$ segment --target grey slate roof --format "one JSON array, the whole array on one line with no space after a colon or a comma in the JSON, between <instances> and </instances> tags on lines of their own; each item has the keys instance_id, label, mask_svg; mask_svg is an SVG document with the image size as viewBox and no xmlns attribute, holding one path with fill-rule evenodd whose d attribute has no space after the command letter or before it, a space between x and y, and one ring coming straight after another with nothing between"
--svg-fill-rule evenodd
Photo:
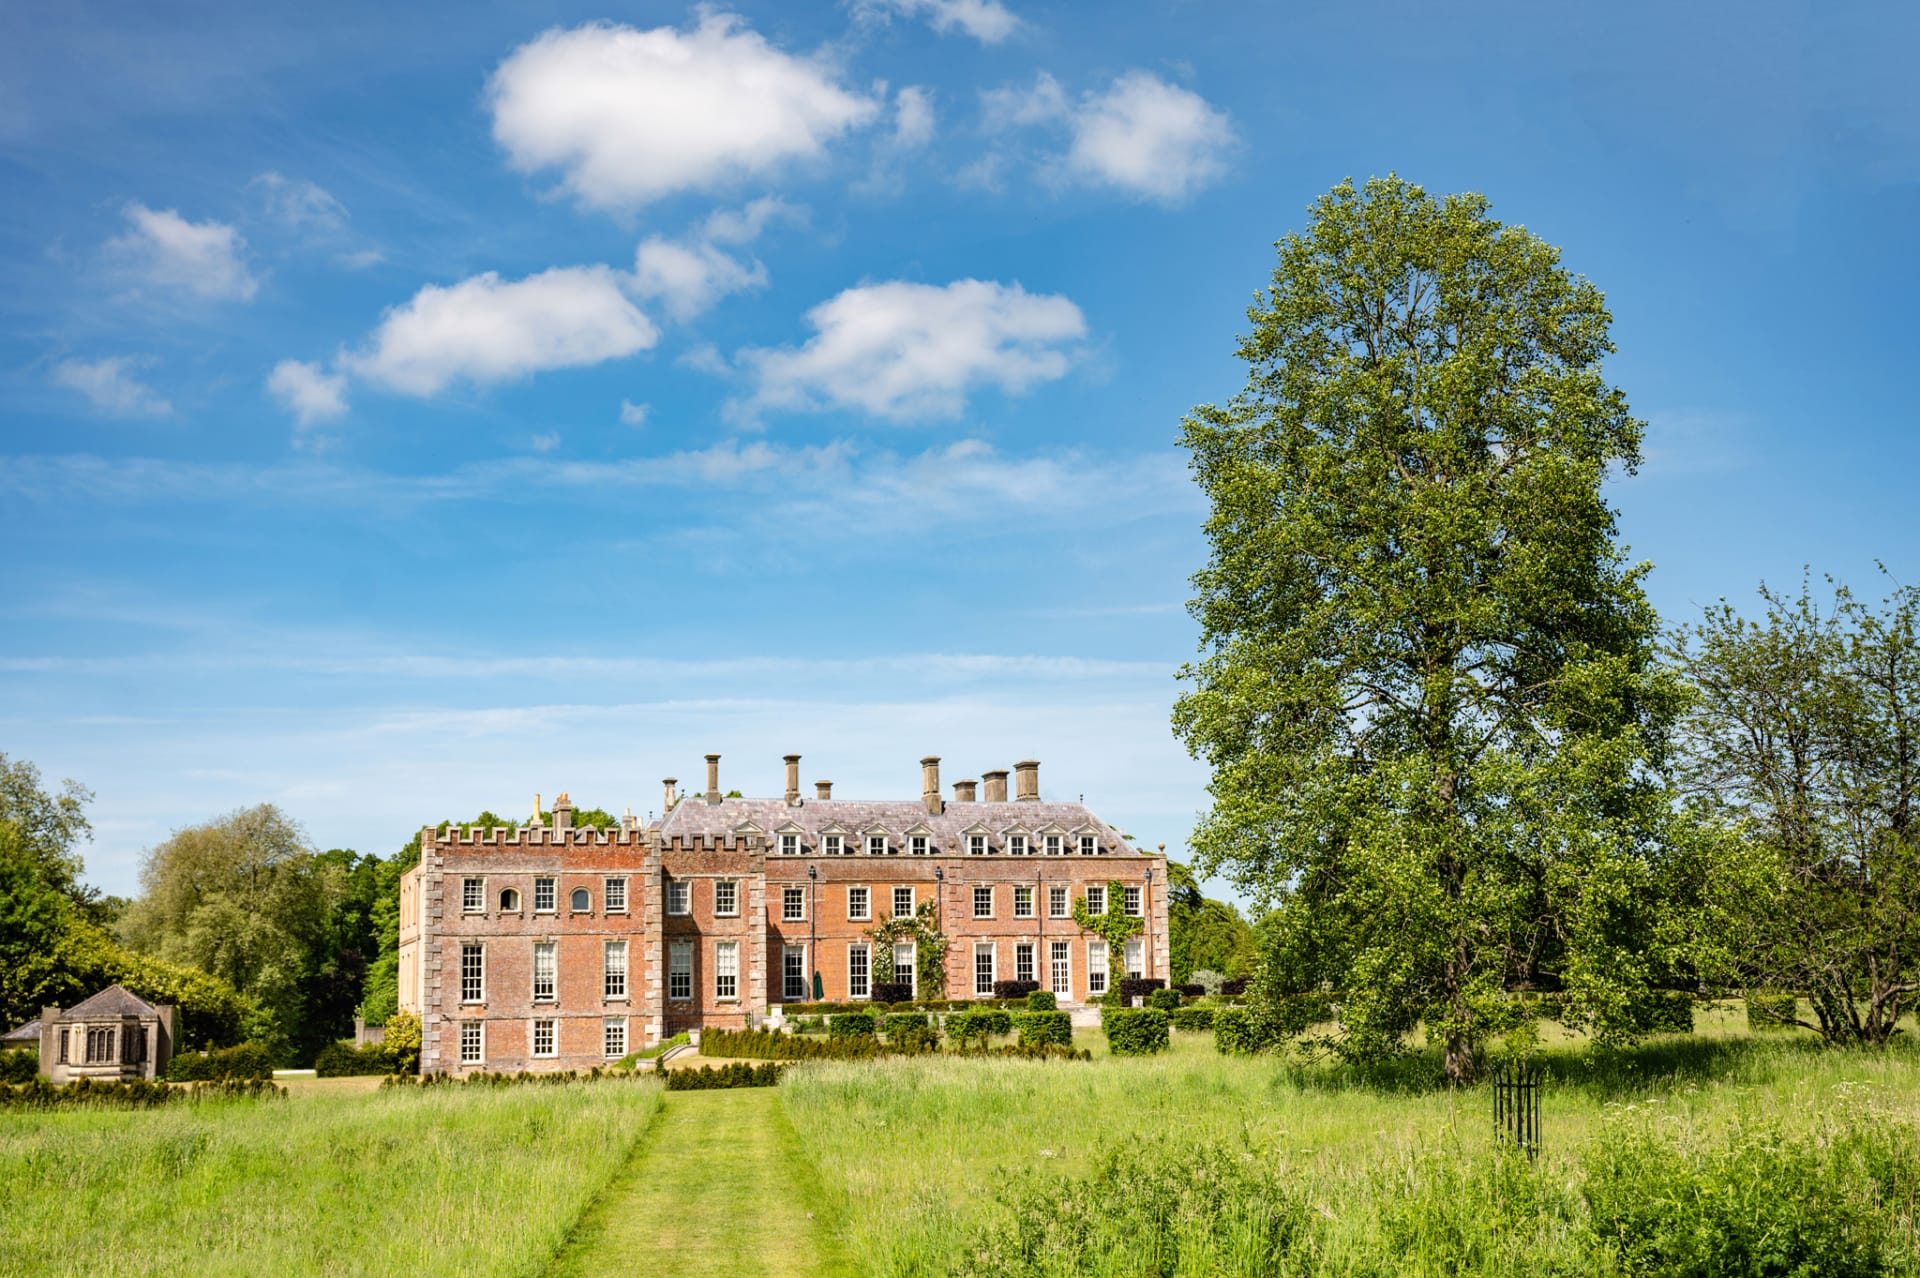
<instances>
[{"instance_id":1,"label":"grey slate roof","mask_svg":"<svg viewBox=\"0 0 1920 1278\"><path fill-rule=\"evenodd\" d=\"M983 826L990 834L992 847L1003 849L1005 832L1018 829L1032 837L1051 826L1064 834L1092 832L1112 854L1137 854L1137 850L1083 804L1045 801L948 802L941 814L929 813L922 802L806 799L791 807L783 799L731 798L712 805L698 792L685 795L658 827L664 837L725 836L750 821L769 840L781 828L799 826L809 847L815 844L822 829L835 825L855 837L872 827L884 827L894 841L916 826L930 834L933 848L943 855L964 851L964 832Z\"/></svg>"},{"instance_id":2,"label":"grey slate roof","mask_svg":"<svg viewBox=\"0 0 1920 1278\"><path fill-rule=\"evenodd\" d=\"M29 1043L37 1045L40 1039L41 1020L35 1018L0 1037L0 1043Z\"/></svg>"},{"instance_id":3,"label":"grey slate roof","mask_svg":"<svg viewBox=\"0 0 1920 1278\"><path fill-rule=\"evenodd\" d=\"M118 984L114 984L69 1009L63 1009L62 1018L111 1017L127 1015L151 1016L156 1014L157 1009Z\"/></svg>"}]
</instances>

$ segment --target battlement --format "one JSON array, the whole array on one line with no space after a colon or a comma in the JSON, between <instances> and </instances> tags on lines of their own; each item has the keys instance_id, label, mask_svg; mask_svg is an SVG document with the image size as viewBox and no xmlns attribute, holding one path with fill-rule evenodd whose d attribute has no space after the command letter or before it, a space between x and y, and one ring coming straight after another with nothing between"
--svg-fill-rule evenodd
<instances>
[{"instance_id":1,"label":"battlement","mask_svg":"<svg viewBox=\"0 0 1920 1278\"><path fill-rule=\"evenodd\" d=\"M619 829L476 826L447 825L422 828L422 847L518 849L540 847L645 847L653 844L658 830L634 828ZM728 832L721 834L676 835L664 843L665 850L693 852L704 851L754 852L766 850L763 836Z\"/></svg>"}]
</instances>

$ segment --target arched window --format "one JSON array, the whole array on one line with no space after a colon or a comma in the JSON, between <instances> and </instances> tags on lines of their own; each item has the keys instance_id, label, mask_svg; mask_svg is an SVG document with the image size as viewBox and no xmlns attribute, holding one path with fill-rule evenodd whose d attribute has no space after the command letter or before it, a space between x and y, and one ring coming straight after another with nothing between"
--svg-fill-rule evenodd
<instances>
[{"instance_id":1,"label":"arched window","mask_svg":"<svg viewBox=\"0 0 1920 1278\"><path fill-rule=\"evenodd\" d=\"M500 908L502 912L518 912L520 908L520 894L516 889L508 888L502 891L500 895Z\"/></svg>"},{"instance_id":2,"label":"arched window","mask_svg":"<svg viewBox=\"0 0 1920 1278\"><path fill-rule=\"evenodd\" d=\"M573 889L570 897L571 909L575 912L588 912L591 907L591 902L589 890L584 887Z\"/></svg>"}]
</instances>

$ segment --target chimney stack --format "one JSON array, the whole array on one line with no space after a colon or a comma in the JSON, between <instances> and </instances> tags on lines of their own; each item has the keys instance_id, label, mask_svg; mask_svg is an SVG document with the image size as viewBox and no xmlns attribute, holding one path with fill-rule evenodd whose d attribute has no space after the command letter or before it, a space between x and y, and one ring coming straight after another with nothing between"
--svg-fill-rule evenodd
<instances>
[{"instance_id":1,"label":"chimney stack","mask_svg":"<svg viewBox=\"0 0 1920 1278\"><path fill-rule=\"evenodd\" d=\"M705 797L708 804L718 804L722 797L719 787L719 761L721 756L715 752L705 755L707 767L707 787Z\"/></svg>"},{"instance_id":2,"label":"chimney stack","mask_svg":"<svg viewBox=\"0 0 1920 1278\"><path fill-rule=\"evenodd\" d=\"M556 830L566 831L572 829L572 819L575 810L567 793L563 792L557 796L553 810L554 824Z\"/></svg>"},{"instance_id":3,"label":"chimney stack","mask_svg":"<svg viewBox=\"0 0 1920 1278\"><path fill-rule=\"evenodd\" d=\"M533 812L529 824L535 827L543 826L541 794L536 793L533 806Z\"/></svg>"},{"instance_id":4,"label":"chimney stack","mask_svg":"<svg viewBox=\"0 0 1920 1278\"><path fill-rule=\"evenodd\" d=\"M954 787L955 803L971 803L976 801L977 781L969 779L955 782Z\"/></svg>"},{"instance_id":5,"label":"chimney stack","mask_svg":"<svg viewBox=\"0 0 1920 1278\"><path fill-rule=\"evenodd\" d=\"M816 784L816 799L824 801L832 799L832 782L828 780L817 780Z\"/></svg>"},{"instance_id":6,"label":"chimney stack","mask_svg":"<svg viewBox=\"0 0 1920 1278\"><path fill-rule=\"evenodd\" d=\"M676 792L677 778L670 777L663 779L663 805L662 817L671 812L678 802L678 797Z\"/></svg>"},{"instance_id":7,"label":"chimney stack","mask_svg":"<svg viewBox=\"0 0 1920 1278\"><path fill-rule=\"evenodd\" d=\"M798 806L800 802L800 793L799 768L801 756L797 754L789 754L784 756L786 779L785 802L790 807Z\"/></svg>"},{"instance_id":8,"label":"chimney stack","mask_svg":"<svg viewBox=\"0 0 1920 1278\"><path fill-rule=\"evenodd\" d=\"M982 777L984 788L984 801L991 803L1006 802L1008 797L1007 786L1008 771L1004 769L994 769L983 772Z\"/></svg>"},{"instance_id":9,"label":"chimney stack","mask_svg":"<svg viewBox=\"0 0 1920 1278\"><path fill-rule=\"evenodd\" d=\"M1019 761L1014 765L1016 801L1038 802L1040 798L1038 779L1039 762L1034 760Z\"/></svg>"},{"instance_id":10,"label":"chimney stack","mask_svg":"<svg viewBox=\"0 0 1920 1278\"><path fill-rule=\"evenodd\" d=\"M923 775L923 801L930 814L937 815L942 811L943 806L939 773L940 756L927 756L920 759Z\"/></svg>"}]
</instances>

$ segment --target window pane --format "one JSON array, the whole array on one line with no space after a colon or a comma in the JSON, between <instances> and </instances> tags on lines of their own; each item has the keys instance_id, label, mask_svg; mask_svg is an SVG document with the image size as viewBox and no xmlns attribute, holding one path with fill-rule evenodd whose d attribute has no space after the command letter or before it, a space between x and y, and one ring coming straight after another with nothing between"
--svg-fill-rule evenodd
<instances>
[{"instance_id":1,"label":"window pane","mask_svg":"<svg viewBox=\"0 0 1920 1278\"><path fill-rule=\"evenodd\" d=\"M692 996L692 980L693 948L691 942L675 941L670 946L669 998L675 1000L689 1000Z\"/></svg>"},{"instance_id":2,"label":"window pane","mask_svg":"<svg viewBox=\"0 0 1920 1278\"><path fill-rule=\"evenodd\" d=\"M551 878L540 878L535 881L534 907L536 911L551 912L555 910L556 898L556 881Z\"/></svg>"},{"instance_id":3,"label":"window pane","mask_svg":"<svg viewBox=\"0 0 1920 1278\"><path fill-rule=\"evenodd\" d=\"M738 948L736 942L717 943L715 948L716 970L716 998L737 998L738 980Z\"/></svg>"},{"instance_id":4,"label":"window pane","mask_svg":"<svg viewBox=\"0 0 1920 1278\"><path fill-rule=\"evenodd\" d=\"M623 877L605 880L605 904L608 911L626 910L626 881Z\"/></svg>"},{"instance_id":5,"label":"window pane","mask_svg":"<svg viewBox=\"0 0 1920 1278\"><path fill-rule=\"evenodd\" d=\"M852 946L849 950L849 998L867 998L870 994L870 978L869 949L865 946Z\"/></svg>"},{"instance_id":6,"label":"window pane","mask_svg":"<svg viewBox=\"0 0 1920 1278\"><path fill-rule=\"evenodd\" d=\"M893 913L896 917L909 916L914 913L914 890L910 887L895 887L893 891Z\"/></svg>"},{"instance_id":7,"label":"window pane","mask_svg":"<svg viewBox=\"0 0 1920 1278\"><path fill-rule=\"evenodd\" d=\"M784 1000L793 1002L804 1001L807 997L807 983L805 967L805 949L800 946L785 946L783 954L783 990Z\"/></svg>"},{"instance_id":8,"label":"window pane","mask_svg":"<svg viewBox=\"0 0 1920 1278\"><path fill-rule=\"evenodd\" d=\"M533 997L537 1000L549 1000L555 998L556 986L556 948L554 942L535 943L533 957Z\"/></svg>"},{"instance_id":9,"label":"window pane","mask_svg":"<svg viewBox=\"0 0 1920 1278\"><path fill-rule=\"evenodd\" d=\"M990 945L977 945L975 949L975 996L992 996L995 980L995 967L996 957L995 948Z\"/></svg>"},{"instance_id":10,"label":"window pane","mask_svg":"<svg viewBox=\"0 0 1920 1278\"><path fill-rule=\"evenodd\" d=\"M1015 979L1022 981L1034 981L1034 946L1024 943L1016 945L1016 968Z\"/></svg>"}]
</instances>

